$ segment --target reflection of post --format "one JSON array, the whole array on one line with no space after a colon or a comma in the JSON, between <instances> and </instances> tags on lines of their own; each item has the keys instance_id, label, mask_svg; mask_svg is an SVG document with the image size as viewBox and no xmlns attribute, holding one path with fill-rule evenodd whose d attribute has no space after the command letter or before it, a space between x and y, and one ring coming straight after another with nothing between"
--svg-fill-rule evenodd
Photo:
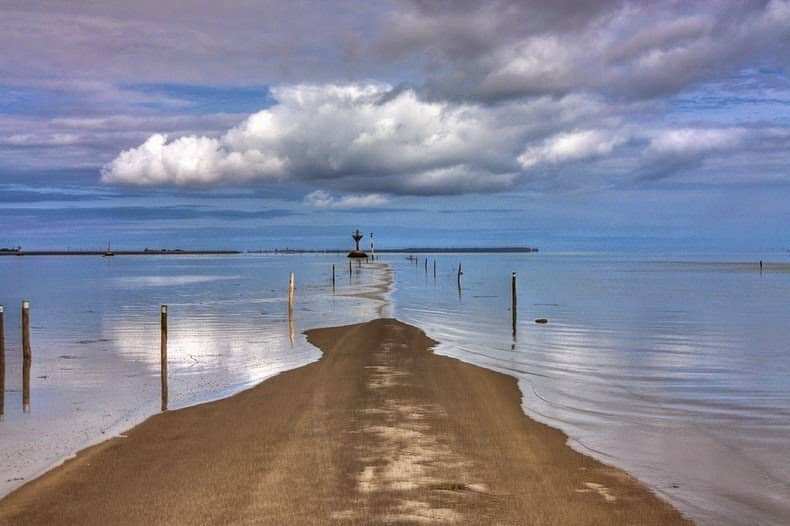
<instances>
[{"instance_id":1,"label":"reflection of post","mask_svg":"<svg viewBox=\"0 0 790 526\"><path fill-rule=\"evenodd\" d=\"M512 334L515 339L517 328L517 291L516 274L514 271L512 274Z\"/></svg>"},{"instance_id":2,"label":"reflection of post","mask_svg":"<svg viewBox=\"0 0 790 526\"><path fill-rule=\"evenodd\" d=\"M29 311L30 305L29 301L22 301L22 340L23 362L23 411L27 413L30 409L30 374L32 355L30 340L30 324Z\"/></svg>"},{"instance_id":3,"label":"reflection of post","mask_svg":"<svg viewBox=\"0 0 790 526\"><path fill-rule=\"evenodd\" d=\"M4 331L4 307L0 304L0 418L4 413L4 404L5 382L5 354Z\"/></svg>"},{"instance_id":4,"label":"reflection of post","mask_svg":"<svg viewBox=\"0 0 790 526\"><path fill-rule=\"evenodd\" d=\"M295 334L294 323L293 310L289 310L289 338L291 346L293 347L295 342Z\"/></svg>"},{"instance_id":5,"label":"reflection of post","mask_svg":"<svg viewBox=\"0 0 790 526\"><path fill-rule=\"evenodd\" d=\"M161 372L161 411L167 411L168 407L168 393L167 350L168 328L168 306L163 304L160 309L160 317L161 337L160 350Z\"/></svg>"}]
</instances>

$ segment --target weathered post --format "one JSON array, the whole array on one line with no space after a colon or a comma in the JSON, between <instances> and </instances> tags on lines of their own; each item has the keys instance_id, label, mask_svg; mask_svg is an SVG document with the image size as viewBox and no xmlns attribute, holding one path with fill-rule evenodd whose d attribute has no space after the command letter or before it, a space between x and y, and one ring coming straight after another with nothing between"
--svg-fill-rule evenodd
<instances>
[{"instance_id":1,"label":"weathered post","mask_svg":"<svg viewBox=\"0 0 790 526\"><path fill-rule=\"evenodd\" d=\"M289 311L293 311L294 301L294 294L295 286L294 277L294 273L290 273L289 284L289 294L288 298L289 304Z\"/></svg>"},{"instance_id":2,"label":"weathered post","mask_svg":"<svg viewBox=\"0 0 790 526\"><path fill-rule=\"evenodd\" d=\"M161 411L167 411L168 405L168 384L167 359L168 317L168 306L163 304L160 310L161 340L160 352L161 366Z\"/></svg>"},{"instance_id":3,"label":"weathered post","mask_svg":"<svg viewBox=\"0 0 790 526\"><path fill-rule=\"evenodd\" d=\"M294 297L295 285L294 274L290 272L289 285L289 299L288 310L289 332L289 338L292 348L294 344Z\"/></svg>"},{"instance_id":4,"label":"weathered post","mask_svg":"<svg viewBox=\"0 0 790 526\"><path fill-rule=\"evenodd\" d=\"M335 289L335 284L336 280L335 275L335 266L333 263L332 268L332 282L333 292Z\"/></svg>"},{"instance_id":5,"label":"weathered post","mask_svg":"<svg viewBox=\"0 0 790 526\"><path fill-rule=\"evenodd\" d=\"M436 278L436 261L434 258L433 267L433 276L435 280Z\"/></svg>"},{"instance_id":6,"label":"weathered post","mask_svg":"<svg viewBox=\"0 0 790 526\"><path fill-rule=\"evenodd\" d=\"M459 263L457 273L457 287L459 302L460 302L462 298L461 277L462 273L463 275L462 268L460 262Z\"/></svg>"},{"instance_id":7,"label":"weathered post","mask_svg":"<svg viewBox=\"0 0 790 526\"><path fill-rule=\"evenodd\" d=\"M0 304L0 418L4 413L4 404L5 382L5 354L4 331L4 307Z\"/></svg>"},{"instance_id":8,"label":"weathered post","mask_svg":"<svg viewBox=\"0 0 790 526\"><path fill-rule=\"evenodd\" d=\"M29 314L30 304L28 300L22 301L22 341L23 363L23 412L29 412L30 408L30 375L32 356L30 341L30 319Z\"/></svg>"},{"instance_id":9,"label":"weathered post","mask_svg":"<svg viewBox=\"0 0 790 526\"><path fill-rule=\"evenodd\" d=\"M512 271L512 333L515 338L517 327L517 290L516 273Z\"/></svg>"}]
</instances>

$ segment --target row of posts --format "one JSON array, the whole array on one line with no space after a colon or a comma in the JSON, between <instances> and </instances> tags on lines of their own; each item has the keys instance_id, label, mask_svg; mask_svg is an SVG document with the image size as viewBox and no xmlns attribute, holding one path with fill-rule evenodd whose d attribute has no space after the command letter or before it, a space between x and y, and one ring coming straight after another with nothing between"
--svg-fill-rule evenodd
<instances>
[{"instance_id":1,"label":"row of posts","mask_svg":"<svg viewBox=\"0 0 790 526\"><path fill-rule=\"evenodd\" d=\"M22 304L22 343L23 365L23 379L22 400L24 413L30 410L30 376L32 356L30 341L30 303L26 299ZM162 411L166 411L168 407L168 360L167 355L168 333L168 306L164 304L160 306L160 321L161 407ZM0 415L4 415L5 399L5 352L4 307L0 304ZM293 344L294 332L293 319L294 307L295 285L294 273L290 273L289 282L288 307L291 341ZM512 272L512 331L515 338L517 322L517 300L516 273ZM460 291L462 271L460 262L457 271L457 282ZM332 264L332 285L334 291L335 285L335 265ZM433 273L436 278L436 259L433 263ZM427 257L424 263L426 274L428 267ZM349 260L349 274L353 271Z\"/></svg>"},{"instance_id":2,"label":"row of posts","mask_svg":"<svg viewBox=\"0 0 790 526\"><path fill-rule=\"evenodd\" d=\"M515 339L517 328L517 283L516 272L512 272L511 281L511 303L512 325L512 334ZM461 278L463 274L462 265L459 261L456 274L459 297L460 299L461 289ZM424 260L424 269L427 276L428 271L428 260L427 256ZM436 278L436 261L434 258L433 263L433 277ZM414 257L415 265L419 265L419 257ZM333 287L334 285L334 265L333 267ZM545 322L541 318L540 323Z\"/></svg>"},{"instance_id":3,"label":"row of posts","mask_svg":"<svg viewBox=\"0 0 790 526\"><path fill-rule=\"evenodd\" d=\"M30 376L32 357L30 341L30 304L27 300L22 302L22 340L23 362L23 412L29 412L30 406ZM164 303L160 308L160 356L161 404L161 410L166 412L168 405L168 306ZM0 416L4 415L5 401L5 352L4 307L0 304ZM288 302L290 331L292 344L294 339L293 318L293 312L295 287L294 274L290 273ZM333 266L333 289L334 287L334 264Z\"/></svg>"}]
</instances>

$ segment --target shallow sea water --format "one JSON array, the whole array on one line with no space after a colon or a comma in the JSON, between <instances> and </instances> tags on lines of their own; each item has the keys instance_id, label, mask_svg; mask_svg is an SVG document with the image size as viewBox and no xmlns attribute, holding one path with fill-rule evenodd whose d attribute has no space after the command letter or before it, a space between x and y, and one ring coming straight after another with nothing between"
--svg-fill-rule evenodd
<instances>
[{"instance_id":1,"label":"shallow sea water","mask_svg":"<svg viewBox=\"0 0 790 526\"><path fill-rule=\"evenodd\" d=\"M302 331L311 328L361 322L389 314L388 273L385 267L355 267L350 275L347 260L339 255L274 256L270 255L243 255L235 256L75 257L0 257L0 303L5 306L7 363L5 413L0 424L0 496L88 445L118 434L160 410L160 304L168 304L168 369L169 409L173 409L230 395L278 373L316 360L321 354L306 341ZM31 412L22 412L20 304L24 298L31 302ZM295 273L296 291L293 327L289 321L287 300L290 271ZM336 288L332 289L332 265L336 265Z\"/></svg>"},{"instance_id":2,"label":"shallow sea water","mask_svg":"<svg viewBox=\"0 0 790 526\"><path fill-rule=\"evenodd\" d=\"M397 287L394 297L396 317L420 327L440 343L436 351L518 377L526 414L568 433L572 447L631 472L701 524L790 524L790 257L781 253L759 273L758 259L727 255L645 257L637 255L539 254L429 255L427 273L422 256L416 263L403 258L393 261ZM511 272L517 272L518 303L516 335L512 334L511 299ZM463 271L460 293L455 272L460 261ZM546 325L535 324L536 318L548 318ZM433 278L433 259L437 260L437 278Z\"/></svg>"},{"instance_id":3,"label":"shallow sea water","mask_svg":"<svg viewBox=\"0 0 790 526\"><path fill-rule=\"evenodd\" d=\"M227 396L282 371L312 362L320 356L301 335L308 328L360 322L389 315L420 327L440 343L435 351L515 376L523 392L523 407L528 415L567 432L571 446L632 473L701 524L790 524L790 258L780 253L759 272L755 257L726 255L666 256L537 253L533 254L448 254L421 256L417 262L395 253L348 273L347 260L340 255L301 255L177 256L94 258L0 258L0 303L6 305L7 378L6 413L0 424L0 495L7 492L81 448L119 433L159 410L159 304L169 304L170 409ZM23 298L31 301L33 359L31 412L21 412L19 306ZM292 338L287 311L288 272L295 272L297 287ZM518 273L518 321L514 337L510 306L511 271ZM458 261L464 265L460 292L455 278ZM331 265L336 264L336 288L331 287ZM546 325L534 324L535 318L548 318Z\"/></svg>"}]
</instances>

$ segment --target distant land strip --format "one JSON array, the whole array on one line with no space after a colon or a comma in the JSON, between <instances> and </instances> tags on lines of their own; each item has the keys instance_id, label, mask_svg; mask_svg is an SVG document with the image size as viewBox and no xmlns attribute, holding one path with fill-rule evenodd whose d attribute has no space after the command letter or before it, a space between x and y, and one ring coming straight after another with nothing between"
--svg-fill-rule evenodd
<instances>
[{"instance_id":1,"label":"distant land strip","mask_svg":"<svg viewBox=\"0 0 790 526\"><path fill-rule=\"evenodd\" d=\"M165 249L123 250L26 250L13 249L0 249L0 256L126 256L149 255L228 255L241 254L246 252L239 250L199 250ZM422 248L378 249L374 252L378 254L386 253L395 254L401 253L410 254L447 253L529 253L538 252L539 248L525 247L468 247L448 248L426 247ZM246 253L252 254L344 254L349 251L345 249L272 249L270 250L247 250Z\"/></svg>"},{"instance_id":2,"label":"distant land strip","mask_svg":"<svg viewBox=\"0 0 790 526\"><path fill-rule=\"evenodd\" d=\"M99 251L77 250L33 250L29 251L17 250L0 250L0 256L117 256L140 255L218 255L241 254L241 251L233 250L198 250L164 249L159 250L148 249L144 250L125 250Z\"/></svg>"},{"instance_id":3,"label":"distant land strip","mask_svg":"<svg viewBox=\"0 0 790 526\"><path fill-rule=\"evenodd\" d=\"M412 254L435 253L525 253L538 252L539 248L527 247L433 247L425 247L421 248L409 248L375 249L373 252L377 254L386 253L403 253ZM274 250L247 251L250 253L278 253L282 254L295 253L347 253L348 250L329 249L325 250L287 249L276 249Z\"/></svg>"}]
</instances>

